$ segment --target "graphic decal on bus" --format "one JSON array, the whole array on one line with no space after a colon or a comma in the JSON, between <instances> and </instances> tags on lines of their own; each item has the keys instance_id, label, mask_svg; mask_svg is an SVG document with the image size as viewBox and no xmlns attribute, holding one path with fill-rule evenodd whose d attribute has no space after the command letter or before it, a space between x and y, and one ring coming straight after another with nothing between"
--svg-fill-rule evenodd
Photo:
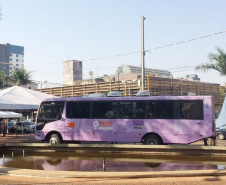
<instances>
[{"instance_id":1,"label":"graphic decal on bus","mask_svg":"<svg viewBox=\"0 0 226 185\"><path fill-rule=\"evenodd\" d=\"M97 130L113 130L113 122L111 121L96 121L94 122L93 123L94 129Z\"/></svg>"},{"instance_id":2,"label":"graphic decal on bus","mask_svg":"<svg viewBox=\"0 0 226 185\"><path fill-rule=\"evenodd\" d=\"M133 123L134 129L142 129L144 124L144 121L142 120L133 120Z\"/></svg>"},{"instance_id":3,"label":"graphic decal on bus","mask_svg":"<svg viewBox=\"0 0 226 185\"><path fill-rule=\"evenodd\" d=\"M68 125L68 127L73 128L75 127L75 123L73 122L69 122Z\"/></svg>"}]
</instances>

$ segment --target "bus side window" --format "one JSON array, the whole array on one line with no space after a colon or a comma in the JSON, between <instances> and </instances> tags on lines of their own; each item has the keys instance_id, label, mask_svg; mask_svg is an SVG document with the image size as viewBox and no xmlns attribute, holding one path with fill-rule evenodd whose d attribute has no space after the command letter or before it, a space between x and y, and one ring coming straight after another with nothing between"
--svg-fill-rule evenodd
<instances>
[{"instance_id":1,"label":"bus side window","mask_svg":"<svg viewBox=\"0 0 226 185\"><path fill-rule=\"evenodd\" d=\"M173 119L173 109L174 111L173 102L171 101L149 101L147 105L147 117L150 119Z\"/></svg>"},{"instance_id":2,"label":"bus side window","mask_svg":"<svg viewBox=\"0 0 226 185\"><path fill-rule=\"evenodd\" d=\"M93 102L92 111L92 117L95 118L108 118L112 119L116 117L117 113L117 102L111 102L105 101L107 102Z\"/></svg>"},{"instance_id":3,"label":"bus side window","mask_svg":"<svg viewBox=\"0 0 226 185\"><path fill-rule=\"evenodd\" d=\"M119 118L126 119L131 119L132 117L132 102L128 102L124 101L126 102L120 102L119 105Z\"/></svg>"},{"instance_id":4,"label":"bus side window","mask_svg":"<svg viewBox=\"0 0 226 185\"><path fill-rule=\"evenodd\" d=\"M67 102L66 109L66 117L69 118L89 118L90 107L90 103L88 102Z\"/></svg>"},{"instance_id":5,"label":"bus side window","mask_svg":"<svg viewBox=\"0 0 226 185\"><path fill-rule=\"evenodd\" d=\"M133 102L132 105L132 114L134 119L144 119L145 117L145 102L143 101L136 101L138 102Z\"/></svg>"}]
</instances>

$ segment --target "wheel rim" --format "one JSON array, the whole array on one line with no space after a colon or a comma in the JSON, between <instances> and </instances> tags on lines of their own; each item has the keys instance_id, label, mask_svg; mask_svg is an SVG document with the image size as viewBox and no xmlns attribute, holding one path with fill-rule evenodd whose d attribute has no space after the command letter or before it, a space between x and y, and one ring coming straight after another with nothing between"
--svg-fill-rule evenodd
<instances>
[{"instance_id":1,"label":"wheel rim","mask_svg":"<svg viewBox=\"0 0 226 185\"><path fill-rule=\"evenodd\" d=\"M147 144L150 145L157 145L157 141L155 139L151 138L147 140Z\"/></svg>"},{"instance_id":2,"label":"wheel rim","mask_svg":"<svg viewBox=\"0 0 226 185\"><path fill-rule=\"evenodd\" d=\"M222 140L223 138L224 140L224 135L223 134L219 134L218 137L218 138Z\"/></svg>"},{"instance_id":3,"label":"wheel rim","mask_svg":"<svg viewBox=\"0 0 226 185\"><path fill-rule=\"evenodd\" d=\"M49 142L49 143L53 144L57 144L58 142L56 138L54 137L52 137Z\"/></svg>"}]
</instances>

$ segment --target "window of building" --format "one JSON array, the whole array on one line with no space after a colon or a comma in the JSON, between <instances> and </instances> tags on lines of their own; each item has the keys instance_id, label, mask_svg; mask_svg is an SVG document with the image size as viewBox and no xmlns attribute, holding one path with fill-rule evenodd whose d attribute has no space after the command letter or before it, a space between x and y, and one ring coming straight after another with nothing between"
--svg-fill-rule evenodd
<instances>
[{"instance_id":1,"label":"window of building","mask_svg":"<svg viewBox=\"0 0 226 185\"><path fill-rule=\"evenodd\" d=\"M12 61L12 58L10 58L10 61Z\"/></svg>"},{"instance_id":2,"label":"window of building","mask_svg":"<svg viewBox=\"0 0 226 185\"><path fill-rule=\"evenodd\" d=\"M19 59L16 59L16 62L19 62Z\"/></svg>"},{"instance_id":3,"label":"window of building","mask_svg":"<svg viewBox=\"0 0 226 185\"><path fill-rule=\"evenodd\" d=\"M17 55L16 53L16 57L19 57L18 53Z\"/></svg>"}]
</instances>

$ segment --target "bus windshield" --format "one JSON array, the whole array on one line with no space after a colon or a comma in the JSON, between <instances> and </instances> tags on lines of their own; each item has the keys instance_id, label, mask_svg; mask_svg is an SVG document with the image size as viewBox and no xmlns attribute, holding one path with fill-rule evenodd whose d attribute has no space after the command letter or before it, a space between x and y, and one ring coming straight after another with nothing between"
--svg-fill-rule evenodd
<instances>
[{"instance_id":1,"label":"bus windshield","mask_svg":"<svg viewBox=\"0 0 226 185\"><path fill-rule=\"evenodd\" d=\"M46 123L51 122L58 120L62 118L62 114L65 102L58 102L54 101L56 102L43 102L40 106L37 119L38 127L37 125L37 130L41 130L44 126Z\"/></svg>"}]
</instances>

